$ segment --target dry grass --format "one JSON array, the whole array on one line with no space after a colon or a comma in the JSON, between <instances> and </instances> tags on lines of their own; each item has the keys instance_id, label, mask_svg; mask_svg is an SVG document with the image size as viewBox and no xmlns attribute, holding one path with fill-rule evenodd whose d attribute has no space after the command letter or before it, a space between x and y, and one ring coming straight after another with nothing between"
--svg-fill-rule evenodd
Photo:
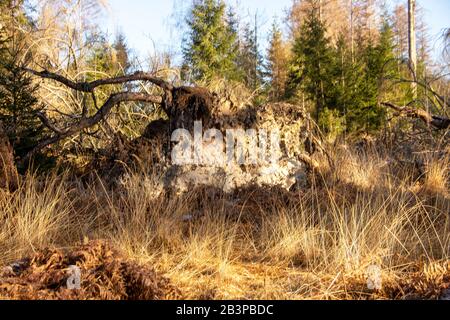
<instances>
[{"instance_id":1,"label":"dry grass","mask_svg":"<svg viewBox=\"0 0 450 320\"><path fill-rule=\"evenodd\" d=\"M172 195L169 191L158 193L158 174L132 173L118 187L110 188L99 178L87 183L66 175L51 175L46 178L27 177L17 192L11 194L0 190L0 262L4 265L46 246L68 247L87 238L109 240L128 258L150 266L170 279L186 298L199 299L271 299L338 299L437 298L450 284L450 201L448 197L448 160L430 161L428 175L418 182L411 177L398 177L386 158L376 154L359 155L348 150L340 150L333 155L340 170L322 166L323 170L311 178L311 187L297 192L288 192L274 188L250 188L238 190L233 194L225 194L212 188L197 188L181 196ZM383 289L372 291L366 285L366 272L370 265L380 266L383 282Z\"/></svg>"},{"instance_id":2,"label":"dry grass","mask_svg":"<svg viewBox=\"0 0 450 320\"><path fill-rule=\"evenodd\" d=\"M427 172L426 170L423 186L422 186L424 191L432 195L437 194L448 196L449 167L450 159L443 159L437 160L433 159L429 159L427 165Z\"/></svg>"}]
</instances>

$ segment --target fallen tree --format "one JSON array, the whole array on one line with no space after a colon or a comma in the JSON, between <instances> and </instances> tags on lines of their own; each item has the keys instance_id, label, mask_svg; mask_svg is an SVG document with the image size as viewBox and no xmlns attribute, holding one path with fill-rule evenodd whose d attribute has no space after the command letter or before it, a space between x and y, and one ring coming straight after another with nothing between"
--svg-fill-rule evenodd
<instances>
[{"instance_id":1,"label":"fallen tree","mask_svg":"<svg viewBox=\"0 0 450 320\"><path fill-rule=\"evenodd\" d=\"M450 120L449 118L433 115L426 111L422 109L409 107L401 107L389 102L383 102L382 105L390 108L394 110L401 116L418 119L422 120L426 124L433 127L438 130L444 130L450 128Z\"/></svg>"},{"instance_id":2,"label":"fallen tree","mask_svg":"<svg viewBox=\"0 0 450 320\"><path fill-rule=\"evenodd\" d=\"M277 185L287 189L305 180L305 168L315 169L318 165L311 157L305 153L305 140L312 141L310 118L303 107L286 103L279 103L254 106L248 103L230 108L226 99L201 87L175 86L151 74L138 72L131 75L88 82L76 82L48 71L27 70L34 75L57 82L75 91L91 94L96 110L95 114L89 116L84 109L79 115L70 116L71 122L63 128L56 120L50 120L44 112L38 115L41 121L52 133L38 144L26 157L25 162L45 148L62 140L73 137L102 122L110 115L113 107L121 102L134 101L158 104L167 116L167 120L159 119L148 124L140 137L133 139L128 139L119 134L114 137L114 142L92 159L89 168L102 168L102 172L108 176L121 177L124 172L124 167L131 167L145 163L156 164L164 175L164 186L171 187L181 192L199 183L209 182L223 190L229 191L248 184L265 185ZM257 166L249 165L243 167L235 164L222 167L203 165L190 165L180 168L168 160L171 154L171 133L178 129L186 129L192 133L195 121L201 121L204 130L217 129L225 136L228 129L262 130L268 133L275 129L279 130L281 136L280 147L280 160L278 164L269 163ZM159 88L156 95L139 92L120 92L111 94L101 106L97 108L95 90L101 86L122 84L134 81L144 81ZM212 150L213 146L205 143L208 156L219 150ZM317 148L321 150L320 144L313 143Z\"/></svg>"},{"instance_id":3,"label":"fallen tree","mask_svg":"<svg viewBox=\"0 0 450 320\"><path fill-rule=\"evenodd\" d=\"M29 161L32 157L43 149L62 140L76 135L83 131L96 125L107 118L111 112L112 108L122 102L144 102L148 103L159 104L168 116L171 128L183 128L188 126L193 127L194 121L201 120L207 123L209 119L214 97L207 89L197 87L175 86L164 80L149 73L141 72L137 72L131 75L97 80L90 82L76 82L55 73L50 72L46 70L42 71L37 71L30 69L25 69L30 73L45 79L53 80L71 89L85 93L90 93L97 111L94 115L88 116L86 110L83 110L82 114L78 116L76 122L64 128L60 128L51 121L44 112L37 115L41 121L52 133L37 144L21 161L25 163ZM139 92L122 92L111 94L104 104L98 108L97 103L97 99L95 95L95 89L102 86L109 85L126 84L126 83L138 81L148 82L162 89L162 95L155 95Z\"/></svg>"}]
</instances>

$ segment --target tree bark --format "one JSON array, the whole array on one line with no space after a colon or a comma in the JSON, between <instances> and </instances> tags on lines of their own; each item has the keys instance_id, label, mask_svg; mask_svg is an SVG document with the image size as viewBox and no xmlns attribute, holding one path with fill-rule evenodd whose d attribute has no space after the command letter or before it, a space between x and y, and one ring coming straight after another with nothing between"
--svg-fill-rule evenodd
<instances>
[{"instance_id":1,"label":"tree bark","mask_svg":"<svg viewBox=\"0 0 450 320\"><path fill-rule=\"evenodd\" d=\"M408 31L409 37L408 35L409 41L409 61L410 65L413 75L413 80L417 80L417 52L416 45L415 22L415 18L416 0L408 0L408 27L409 25ZM411 82L411 88L413 93L414 99L417 99L417 86L416 81Z\"/></svg>"},{"instance_id":2,"label":"tree bark","mask_svg":"<svg viewBox=\"0 0 450 320\"><path fill-rule=\"evenodd\" d=\"M60 129L51 124L44 114L39 114L39 117L43 123L45 125L52 131L54 132L54 135L44 139L34 148L26 156L21 162L26 162L37 153L44 148L50 145L77 134L83 130L91 127L97 124L108 116L114 106L120 102L131 101L136 101L161 104L162 102L161 97L146 94L138 93L121 92L121 93L112 94L104 104L98 111L97 113L90 117L82 117L76 124L64 129Z\"/></svg>"},{"instance_id":3,"label":"tree bark","mask_svg":"<svg viewBox=\"0 0 450 320\"><path fill-rule=\"evenodd\" d=\"M353 0L350 0L350 32L351 50L351 58L353 64L354 62L354 51L355 53L354 46L354 7Z\"/></svg>"},{"instance_id":4,"label":"tree bark","mask_svg":"<svg viewBox=\"0 0 450 320\"><path fill-rule=\"evenodd\" d=\"M139 72L129 75L113 78L102 79L91 82L76 82L57 74L47 71L38 71L26 69L29 72L39 77L56 81L74 90L92 94L95 101L95 89L100 86L116 84L122 84L134 81L142 81L149 82L157 86L163 90L162 95L152 95L144 93L132 92L122 92L111 94L107 101L98 109L97 113L91 116L87 116L84 112L74 124L62 129L58 127L49 120L43 112L37 115L41 121L52 133L49 137L45 138L36 145L34 149L27 154L20 162L25 165L32 157L43 149L62 140L76 135L84 130L96 125L108 117L113 107L122 102L126 102L135 101L159 104L168 116L170 125L169 128L177 129L180 128L193 128L195 121L202 120L205 125L209 122L211 108L214 104L214 97L207 89L198 87L177 87L149 73Z\"/></svg>"},{"instance_id":5,"label":"tree bark","mask_svg":"<svg viewBox=\"0 0 450 320\"><path fill-rule=\"evenodd\" d=\"M387 102L383 102L382 105L390 108L398 112L400 116L419 119L428 125L432 126L436 129L441 130L450 129L450 119L444 117L433 115L424 110L406 107L401 107L391 103Z\"/></svg>"}]
</instances>

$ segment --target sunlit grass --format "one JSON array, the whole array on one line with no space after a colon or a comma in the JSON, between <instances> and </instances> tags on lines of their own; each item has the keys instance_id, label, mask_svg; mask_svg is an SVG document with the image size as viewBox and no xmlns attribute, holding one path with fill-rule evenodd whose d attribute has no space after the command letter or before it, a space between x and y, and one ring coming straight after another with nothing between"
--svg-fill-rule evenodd
<instances>
[{"instance_id":1,"label":"sunlit grass","mask_svg":"<svg viewBox=\"0 0 450 320\"><path fill-rule=\"evenodd\" d=\"M43 178L27 175L16 193L0 192L0 259L3 265L25 256L37 248L74 245L86 238L109 239L130 258L149 264L167 276L189 298L331 299L365 297L363 293L359 293L367 268L372 265L379 266L385 280L390 283L397 283L421 266L449 261L450 251L450 202L447 196L448 162L432 162L425 177L422 181L398 180L380 155L357 155L346 151L333 155L341 166L337 172L317 172L309 188L289 195L289 201L283 202L282 197L276 190L267 188L243 190L235 195L217 194L211 196L205 188L193 189L185 195L169 195L161 187L160 178L157 173L131 172L112 190L100 177L85 185L68 174L57 175L53 174ZM380 298L395 295L390 291L384 291L373 296ZM418 184L420 188L411 188L411 183Z\"/></svg>"}]
</instances>

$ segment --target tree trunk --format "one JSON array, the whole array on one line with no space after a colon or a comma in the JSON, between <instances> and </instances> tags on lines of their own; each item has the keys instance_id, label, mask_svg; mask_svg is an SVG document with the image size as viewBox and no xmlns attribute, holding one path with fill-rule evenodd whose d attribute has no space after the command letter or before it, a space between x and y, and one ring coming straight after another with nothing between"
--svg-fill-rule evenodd
<instances>
[{"instance_id":1,"label":"tree trunk","mask_svg":"<svg viewBox=\"0 0 450 320\"><path fill-rule=\"evenodd\" d=\"M409 31L408 29L409 35L409 60L411 71L412 71L414 80L416 80L417 64L416 36L415 31L415 16L416 0L408 0L408 19ZM417 85L415 81L413 81L411 86L415 100L417 97Z\"/></svg>"},{"instance_id":2,"label":"tree trunk","mask_svg":"<svg viewBox=\"0 0 450 320\"><path fill-rule=\"evenodd\" d=\"M3 129L2 123L0 121L0 188L9 190L14 191L18 186L18 175L16 167L14 162L13 151L8 138L6 134Z\"/></svg>"},{"instance_id":3,"label":"tree trunk","mask_svg":"<svg viewBox=\"0 0 450 320\"><path fill-rule=\"evenodd\" d=\"M351 50L351 58L353 64L354 62L354 22L354 13L353 0L350 0L350 32Z\"/></svg>"}]
</instances>

